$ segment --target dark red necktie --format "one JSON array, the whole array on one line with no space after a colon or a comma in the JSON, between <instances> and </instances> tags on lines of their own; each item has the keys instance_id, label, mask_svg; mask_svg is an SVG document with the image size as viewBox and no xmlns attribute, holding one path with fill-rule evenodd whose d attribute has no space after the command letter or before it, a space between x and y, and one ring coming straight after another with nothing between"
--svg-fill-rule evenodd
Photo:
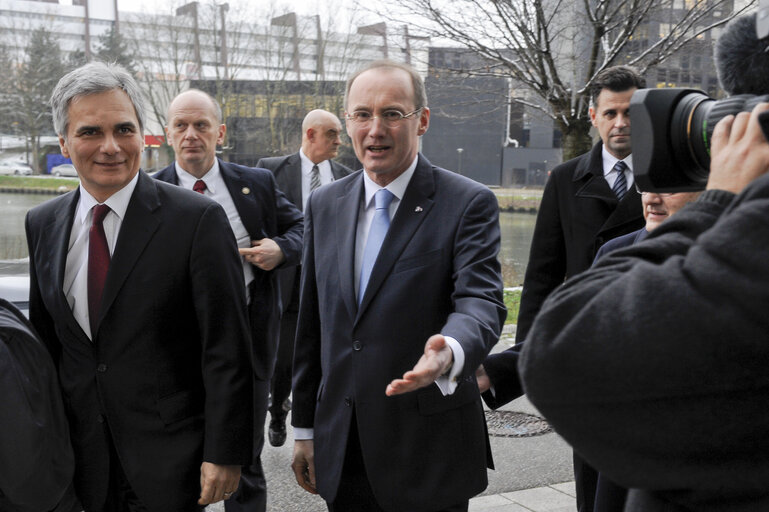
<instances>
[{"instance_id":1,"label":"dark red necktie","mask_svg":"<svg viewBox=\"0 0 769 512\"><path fill-rule=\"evenodd\" d=\"M202 180L198 179L194 184L193 186L193 190L198 193L203 194L207 187L206 186L205 182Z\"/></svg>"},{"instance_id":2,"label":"dark red necktie","mask_svg":"<svg viewBox=\"0 0 769 512\"><path fill-rule=\"evenodd\" d=\"M88 296L89 318L91 330L91 339L95 338L98 321L102 300L102 296L110 261L110 254L103 225L104 218L110 212L110 208L105 204L98 204L93 209L93 218L92 225L89 231L88 272Z\"/></svg>"}]
</instances>

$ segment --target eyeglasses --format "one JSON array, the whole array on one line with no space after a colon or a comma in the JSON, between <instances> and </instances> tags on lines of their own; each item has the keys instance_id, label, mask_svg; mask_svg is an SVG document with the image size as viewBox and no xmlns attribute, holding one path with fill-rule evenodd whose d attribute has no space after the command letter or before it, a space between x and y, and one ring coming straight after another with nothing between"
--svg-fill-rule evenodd
<instances>
[{"instance_id":1,"label":"eyeglasses","mask_svg":"<svg viewBox=\"0 0 769 512\"><path fill-rule=\"evenodd\" d=\"M345 114L345 119L359 126L367 126L373 123L373 119L379 119L388 126L394 126L404 120L409 118L422 111L421 107L408 113L404 113L395 109L386 110L376 116L372 115L371 112L360 110Z\"/></svg>"},{"instance_id":2,"label":"eyeglasses","mask_svg":"<svg viewBox=\"0 0 769 512\"><path fill-rule=\"evenodd\" d=\"M674 194L672 193L663 193L657 192L643 191L641 190L636 182L634 186L637 192L642 195L653 194L659 195L661 197L668 197Z\"/></svg>"}]
</instances>

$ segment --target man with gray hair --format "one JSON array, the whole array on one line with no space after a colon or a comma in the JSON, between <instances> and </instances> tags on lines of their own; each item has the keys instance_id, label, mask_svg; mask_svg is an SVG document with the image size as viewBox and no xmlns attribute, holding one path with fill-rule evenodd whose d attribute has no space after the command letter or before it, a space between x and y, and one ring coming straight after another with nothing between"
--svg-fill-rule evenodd
<instances>
[{"instance_id":1,"label":"man with gray hair","mask_svg":"<svg viewBox=\"0 0 769 512\"><path fill-rule=\"evenodd\" d=\"M63 156L71 158L80 178L79 188L30 210L26 223L30 260L30 319L55 359L67 409L76 461L74 484L85 511L188 511L229 497L237 489L241 466L250 460L252 411L243 405L251 402L250 336L246 314L245 291L236 243L223 209L215 202L198 194L152 180L139 170L143 143L144 114L141 93L135 80L120 66L92 62L65 75L56 86L51 99L55 127Z\"/></svg>"}]
</instances>

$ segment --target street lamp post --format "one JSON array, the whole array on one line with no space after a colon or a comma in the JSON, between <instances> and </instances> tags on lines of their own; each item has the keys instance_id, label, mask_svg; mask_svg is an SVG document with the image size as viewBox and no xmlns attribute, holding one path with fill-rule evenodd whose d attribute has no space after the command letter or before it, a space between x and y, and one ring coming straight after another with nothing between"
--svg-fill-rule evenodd
<instances>
[{"instance_id":1,"label":"street lamp post","mask_svg":"<svg viewBox=\"0 0 769 512\"><path fill-rule=\"evenodd\" d=\"M458 148L456 149L458 156L458 158L457 173L461 175L462 173L462 158L463 148Z\"/></svg>"}]
</instances>

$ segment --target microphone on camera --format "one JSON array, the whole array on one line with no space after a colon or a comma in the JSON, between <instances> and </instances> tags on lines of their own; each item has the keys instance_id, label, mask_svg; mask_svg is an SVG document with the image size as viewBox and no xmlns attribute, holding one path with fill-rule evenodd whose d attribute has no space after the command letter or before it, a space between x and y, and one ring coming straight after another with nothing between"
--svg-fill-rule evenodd
<instances>
[{"instance_id":1,"label":"microphone on camera","mask_svg":"<svg viewBox=\"0 0 769 512\"><path fill-rule=\"evenodd\" d=\"M759 38L757 33L763 31L762 27L768 19L765 11L761 9L758 16L759 21L757 26L757 13L741 16L732 20L725 28L716 43L714 53L715 63L719 81L723 90L730 96L741 94L763 95L769 93L769 38Z\"/></svg>"}]
</instances>

